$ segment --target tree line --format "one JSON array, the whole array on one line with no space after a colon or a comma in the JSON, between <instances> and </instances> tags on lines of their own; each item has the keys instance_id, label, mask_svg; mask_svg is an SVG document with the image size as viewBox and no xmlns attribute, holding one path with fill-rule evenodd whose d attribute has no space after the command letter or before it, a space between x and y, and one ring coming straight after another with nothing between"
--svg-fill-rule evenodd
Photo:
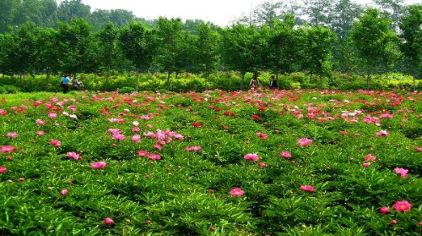
<instances>
[{"instance_id":1,"label":"tree line","mask_svg":"<svg viewBox=\"0 0 422 236\"><path fill-rule=\"evenodd\" d=\"M168 79L183 72L202 73L206 76L216 70L234 70L243 73L269 69L276 74L304 71L314 75L329 77L332 70L348 73L363 73L368 75L390 71L400 71L420 77L422 69L422 28L422 5L418 4L409 6L399 5L401 1L377 0L378 8L365 8L348 0L307 0L302 7L294 2L274 3L264 3L256 9L249 16L240 18L236 23L224 28L200 21L160 18L149 22L137 19L129 12L125 12L132 16L116 21L108 17L93 23L92 18L99 10L90 13L89 6L84 5L78 0L62 1L56 8L57 13L56 18L40 17L42 23L33 20L19 24L12 21L23 18L15 10L8 14L0 14L3 22L11 22L0 36L0 74L53 74L65 72L76 73L108 73L112 71L163 72L168 74ZM32 3L56 3L50 0L4 0L0 4L16 3L15 8ZM105 11L110 17L113 12L125 10ZM29 12L27 18L34 17ZM14 9L13 4L7 9Z\"/></svg>"}]
</instances>

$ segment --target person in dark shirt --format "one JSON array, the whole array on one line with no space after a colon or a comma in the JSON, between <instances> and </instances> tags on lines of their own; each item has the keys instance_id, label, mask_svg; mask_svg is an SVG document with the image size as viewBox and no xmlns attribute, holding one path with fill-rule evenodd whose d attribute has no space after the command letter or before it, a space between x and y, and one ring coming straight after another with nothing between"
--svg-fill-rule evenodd
<instances>
[{"instance_id":1,"label":"person in dark shirt","mask_svg":"<svg viewBox=\"0 0 422 236\"><path fill-rule=\"evenodd\" d=\"M271 75L270 85L270 89L278 89L278 83L274 75Z\"/></svg>"}]
</instances>

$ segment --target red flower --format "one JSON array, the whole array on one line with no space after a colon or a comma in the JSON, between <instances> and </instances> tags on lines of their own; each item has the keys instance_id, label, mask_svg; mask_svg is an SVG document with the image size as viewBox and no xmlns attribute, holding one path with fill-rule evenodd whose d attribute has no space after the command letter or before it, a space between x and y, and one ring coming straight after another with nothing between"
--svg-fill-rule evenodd
<instances>
[{"instance_id":1,"label":"red flower","mask_svg":"<svg viewBox=\"0 0 422 236\"><path fill-rule=\"evenodd\" d=\"M191 124L193 125L191 126L194 126L196 128L201 128L202 126L203 125L199 122L195 122Z\"/></svg>"}]
</instances>

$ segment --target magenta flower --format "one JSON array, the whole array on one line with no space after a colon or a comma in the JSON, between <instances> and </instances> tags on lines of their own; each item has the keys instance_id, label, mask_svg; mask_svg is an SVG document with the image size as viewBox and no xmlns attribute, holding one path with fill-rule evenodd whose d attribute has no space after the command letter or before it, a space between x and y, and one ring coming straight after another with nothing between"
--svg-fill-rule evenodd
<instances>
[{"instance_id":1,"label":"magenta flower","mask_svg":"<svg viewBox=\"0 0 422 236\"><path fill-rule=\"evenodd\" d=\"M400 212L404 212L402 213L408 212L410 211L412 206L408 201L404 200L400 201L398 201L394 203L392 207L397 211Z\"/></svg>"},{"instance_id":2,"label":"magenta flower","mask_svg":"<svg viewBox=\"0 0 422 236\"><path fill-rule=\"evenodd\" d=\"M8 134L7 132L7 137L11 139L14 139L18 137L18 133L16 132L9 132Z\"/></svg>"},{"instance_id":3,"label":"magenta flower","mask_svg":"<svg viewBox=\"0 0 422 236\"><path fill-rule=\"evenodd\" d=\"M108 217L104 219L104 224L107 225L113 225L115 223L112 218Z\"/></svg>"},{"instance_id":4,"label":"magenta flower","mask_svg":"<svg viewBox=\"0 0 422 236\"><path fill-rule=\"evenodd\" d=\"M126 137L118 132L116 132L112 134L112 139L118 140L119 141L123 141L125 138Z\"/></svg>"},{"instance_id":5,"label":"magenta flower","mask_svg":"<svg viewBox=\"0 0 422 236\"><path fill-rule=\"evenodd\" d=\"M259 164L258 164L260 168L264 168L268 165L264 162L259 162Z\"/></svg>"},{"instance_id":6,"label":"magenta flower","mask_svg":"<svg viewBox=\"0 0 422 236\"><path fill-rule=\"evenodd\" d=\"M261 139L266 140L264 139L268 139L268 135L264 133L258 132L256 133L257 137L259 137Z\"/></svg>"},{"instance_id":7,"label":"magenta flower","mask_svg":"<svg viewBox=\"0 0 422 236\"><path fill-rule=\"evenodd\" d=\"M369 154L364 157L365 162L372 162L376 161L377 158L371 154Z\"/></svg>"},{"instance_id":8,"label":"magenta flower","mask_svg":"<svg viewBox=\"0 0 422 236\"><path fill-rule=\"evenodd\" d=\"M41 136L45 135L45 132L41 130L39 131L37 131L36 134L37 136Z\"/></svg>"},{"instance_id":9,"label":"magenta flower","mask_svg":"<svg viewBox=\"0 0 422 236\"><path fill-rule=\"evenodd\" d=\"M282 151L280 154L280 156L286 159L290 159L292 156L290 152L288 151Z\"/></svg>"},{"instance_id":10,"label":"magenta flower","mask_svg":"<svg viewBox=\"0 0 422 236\"><path fill-rule=\"evenodd\" d=\"M189 146L185 148L185 151L192 152L197 152L202 150L202 147L200 146Z\"/></svg>"},{"instance_id":11,"label":"magenta flower","mask_svg":"<svg viewBox=\"0 0 422 236\"><path fill-rule=\"evenodd\" d=\"M362 167L367 168L369 168L371 164L371 162L366 162L362 164Z\"/></svg>"},{"instance_id":12,"label":"magenta flower","mask_svg":"<svg viewBox=\"0 0 422 236\"><path fill-rule=\"evenodd\" d=\"M107 163L105 161L102 161L98 162L91 163L91 165L90 165L92 169L104 169L106 167Z\"/></svg>"},{"instance_id":13,"label":"magenta flower","mask_svg":"<svg viewBox=\"0 0 422 236\"><path fill-rule=\"evenodd\" d=\"M259 156L256 154L246 154L244 157L245 160L250 161L254 161L254 162L259 160Z\"/></svg>"},{"instance_id":14,"label":"magenta flower","mask_svg":"<svg viewBox=\"0 0 422 236\"><path fill-rule=\"evenodd\" d=\"M297 143L299 145L302 147L306 147L312 144L314 142L310 139L306 138L302 138L298 140Z\"/></svg>"},{"instance_id":15,"label":"magenta flower","mask_svg":"<svg viewBox=\"0 0 422 236\"><path fill-rule=\"evenodd\" d=\"M65 188L61 190L60 193L63 197L66 197L68 194L68 189Z\"/></svg>"},{"instance_id":16,"label":"magenta flower","mask_svg":"<svg viewBox=\"0 0 422 236\"><path fill-rule=\"evenodd\" d=\"M307 192L314 192L315 190L315 188L313 186L309 185L302 185L301 187L300 185L300 189Z\"/></svg>"},{"instance_id":17,"label":"magenta flower","mask_svg":"<svg viewBox=\"0 0 422 236\"><path fill-rule=\"evenodd\" d=\"M135 135L133 135L131 139L134 143L139 143L141 139L141 136L137 134Z\"/></svg>"},{"instance_id":18,"label":"magenta flower","mask_svg":"<svg viewBox=\"0 0 422 236\"><path fill-rule=\"evenodd\" d=\"M10 153L14 152L14 147L9 145L5 145L1 147L0 152L3 153Z\"/></svg>"},{"instance_id":19,"label":"magenta flower","mask_svg":"<svg viewBox=\"0 0 422 236\"><path fill-rule=\"evenodd\" d=\"M74 160L79 160L81 159L80 155L79 155L75 152L67 152L67 157Z\"/></svg>"},{"instance_id":20,"label":"magenta flower","mask_svg":"<svg viewBox=\"0 0 422 236\"><path fill-rule=\"evenodd\" d=\"M385 207L381 207L379 210L382 215L388 214L390 211L388 207L384 206Z\"/></svg>"},{"instance_id":21,"label":"magenta flower","mask_svg":"<svg viewBox=\"0 0 422 236\"><path fill-rule=\"evenodd\" d=\"M378 137L381 137L389 135L388 131L384 130L382 130L376 133L377 138Z\"/></svg>"},{"instance_id":22,"label":"magenta flower","mask_svg":"<svg viewBox=\"0 0 422 236\"><path fill-rule=\"evenodd\" d=\"M240 197L244 196L244 192L242 188L236 187L232 188L230 191L230 195L233 197Z\"/></svg>"},{"instance_id":23,"label":"magenta flower","mask_svg":"<svg viewBox=\"0 0 422 236\"><path fill-rule=\"evenodd\" d=\"M60 147L61 146L61 142L58 140L52 140L51 139L50 144L55 147Z\"/></svg>"},{"instance_id":24,"label":"magenta flower","mask_svg":"<svg viewBox=\"0 0 422 236\"><path fill-rule=\"evenodd\" d=\"M147 157L149 154L149 152L144 150L139 150L138 152L138 156L141 157Z\"/></svg>"},{"instance_id":25,"label":"magenta flower","mask_svg":"<svg viewBox=\"0 0 422 236\"><path fill-rule=\"evenodd\" d=\"M394 171L395 173L400 175L401 177L405 179L408 178L408 171L410 170L406 169L397 167L397 168L394 169Z\"/></svg>"},{"instance_id":26,"label":"magenta flower","mask_svg":"<svg viewBox=\"0 0 422 236\"><path fill-rule=\"evenodd\" d=\"M8 171L6 167L2 166L0 166L0 174L4 174L8 172L6 171Z\"/></svg>"}]
</instances>

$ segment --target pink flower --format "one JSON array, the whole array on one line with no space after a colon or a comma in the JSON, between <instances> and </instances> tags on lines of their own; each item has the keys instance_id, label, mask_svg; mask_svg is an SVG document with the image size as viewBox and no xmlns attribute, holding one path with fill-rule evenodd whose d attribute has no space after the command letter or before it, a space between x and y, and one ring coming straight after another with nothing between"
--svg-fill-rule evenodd
<instances>
[{"instance_id":1,"label":"pink flower","mask_svg":"<svg viewBox=\"0 0 422 236\"><path fill-rule=\"evenodd\" d=\"M39 119L36 120L36 125L41 126L45 124L45 122L43 120Z\"/></svg>"},{"instance_id":2,"label":"pink flower","mask_svg":"<svg viewBox=\"0 0 422 236\"><path fill-rule=\"evenodd\" d=\"M307 192L314 192L315 190L315 188L313 186L309 185L302 185L301 187L300 185L300 189Z\"/></svg>"},{"instance_id":3,"label":"pink flower","mask_svg":"<svg viewBox=\"0 0 422 236\"><path fill-rule=\"evenodd\" d=\"M382 215L388 214L389 212L389 208L385 206L383 208L382 206L379 210Z\"/></svg>"},{"instance_id":4,"label":"pink flower","mask_svg":"<svg viewBox=\"0 0 422 236\"><path fill-rule=\"evenodd\" d=\"M0 166L0 174L4 174L8 172L6 171L8 171L6 167L2 166Z\"/></svg>"},{"instance_id":5,"label":"pink flower","mask_svg":"<svg viewBox=\"0 0 422 236\"><path fill-rule=\"evenodd\" d=\"M63 197L66 197L68 194L68 189L65 188L60 191L60 192Z\"/></svg>"},{"instance_id":6,"label":"pink flower","mask_svg":"<svg viewBox=\"0 0 422 236\"><path fill-rule=\"evenodd\" d=\"M52 113L52 112L48 114L48 117L52 119L53 119L57 118L57 114L56 113Z\"/></svg>"},{"instance_id":7,"label":"pink flower","mask_svg":"<svg viewBox=\"0 0 422 236\"><path fill-rule=\"evenodd\" d=\"M7 115L7 111L3 109L0 109L0 116L6 116Z\"/></svg>"},{"instance_id":8,"label":"pink flower","mask_svg":"<svg viewBox=\"0 0 422 236\"><path fill-rule=\"evenodd\" d=\"M1 147L0 152L3 153L10 153L14 152L14 147L9 145L5 145Z\"/></svg>"},{"instance_id":9,"label":"pink flower","mask_svg":"<svg viewBox=\"0 0 422 236\"><path fill-rule=\"evenodd\" d=\"M390 221L390 224L394 225L397 224L397 220L394 219Z\"/></svg>"},{"instance_id":10,"label":"pink flower","mask_svg":"<svg viewBox=\"0 0 422 236\"><path fill-rule=\"evenodd\" d=\"M394 171L395 173L400 175L401 177L405 179L408 178L408 171L410 170L406 169L397 167L397 168L394 169Z\"/></svg>"},{"instance_id":11,"label":"pink flower","mask_svg":"<svg viewBox=\"0 0 422 236\"><path fill-rule=\"evenodd\" d=\"M148 158L151 160L156 161L161 159L161 158L160 154L158 154L150 153L149 155L148 153Z\"/></svg>"},{"instance_id":12,"label":"pink flower","mask_svg":"<svg viewBox=\"0 0 422 236\"><path fill-rule=\"evenodd\" d=\"M244 157L245 160L250 161L254 161L254 162L259 160L259 156L256 154L246 154Z\"/></svg>"},{"instance_id":13,"label":"pink flower","mask_svg":"<svg viewBox=\"0 0 422 236\"><path fill-rule=\"evenodd\" d=\"M52 140L51 139L50 144L55 147L60 147L61 146L61 142L58 140Z\"/></svg>"},{"instance_id":14,"label":"pink flower","mask_svg":"<svg viewBox=\"0 0 422 236\"><path fill-rule=\"evenodd\" d=\"M192 152L197 152L202 150L202 147L200 146L189 146L185 148L185 151Z\"/></svg>"},{"instance_id":15,"label":"pink flower","mask_svg":"<svg viewBox=\"0 0 422 236\"><path fill-rule=\"evenodd\" d=\"M230 190L230 195L233 197L240 197L244 196L244 192L241 188L235 187Z\"/></svg>"},{"instance_id":16,"label":"pink flower","mask_svg":"<svg viewBox=\"0 0 422 236\"><path fill-rule=\"evenodd\" d=\"M149 152L144 150L139 150L138 152L138 156L141 157L147 157L149 154Z\"/></svg>"},{"instance_id":17,"label":"pink flower","mask_svg":"<svg viewBox=\"0 0 422 236\"><path fill-rule=\"evenodd\" d=\"M397 211L400 212L408 212L410 211L412 206L408 201L404 200L400 201L398 201L394 203L392 207Z\"/></svg>"},{"instance_id":18,"label":"pink flower","mask_svg":"<svg viewBox=\"0 0 422 236\"><path fill-rule=\"evenodd\" d=\"M264 140L267 139L268 139L268 135L264 133L258 132L256 134L259 138Z\"/></svg>"},{"instance_id":19,"label":"pink flower","mask_svg":"<svg viewBox=\"0 0 422 236\"><path fill-rule=\"evenodd\" d=\"M385 119L389 119L393 118L393 115L387 112L388 113L385 113L381 114L380 118Z\"/></svg>"},{"instance_id":20,"label":"pink flower","mask_svg":"<svg viewBox=\"0 0 422 236\"><path fill-rule=\"evenodd\" d=\"M81 159L80 155L79 155L75 152L67 152L67 157L74 160L79 160Z\"/></svg>"},{"instance_id":21,"label":"pink flower","mask_svg":"<svg viewBox=\"0 0 422 236\"><path fill-rule=\"evenodd\" d=\"M155 149L160 151L160 149L161 151L163 147L164 146L158 143L153 146Z\"/></svg>"},{"instance_id":22,"label":"pink flower","mask_svg":"<svg viewBox=\"0 0 422 236\"><path fill-rule=\"evenodd\" d=\"M367 168L369 168L371 164L371 162L366 162L362 164L362 167Z\"/></svg>"},{"instance_id":23,"label":"pink flower","mask_svg":"<svg viewBox=\"0 0 422 236\"><path fill-rule=\"evenodd\" d=\"M422 222L421 220L418 224L418 225L422 227Z\"/></svg>"},{"instance_id":24,"label":"pink flower","mask_svg":"<svg viewBox=\"0 0 422 236\"><path fill-rule=\"evenodd\" d=\"M369 154L364 157L365 162L372 162L376 161L377 158L371 154Z\"/></svg>"},{"instance_id":25,"label":"pink flower","mask_svg":"<svg viewBox=\"0 0 422 236\"><path fill-rule=\"evenodd\" d=\"M151 129L153 126L150 124L149 123L146 127L149 129Z\"/></svg>"},{"instance_id":26,"label":"pink flower","mask_svg":"<svg viewBox=\"0 0 422 236\"><path fill-rule=\"evenodd\" d=\"M290 152L288 151L282 151L280 154L280 156L286 159L290 159L292 156Z\"/></svg>"},{"instance_id":27,"label":"pink flower","mask_svg":"<svg viewBox=\"0 0 422 236\"><path fill-rule=\"evenodd\" d=\"M173 137L174 138L178 140L183 140L184 138L184 136L180 134L174 134Z\"/></svg>"},{"instance_id":28,"label":"pink flower","mask_svg":"<svg viewBox=\"0 0 422 236\"><path fill-rule=\"evenodd\" d=\"M135 135L133 135L131 139L134 143L139 143L141 139L141 136L137 134Z\"/></svg>"},{"instance_id":29,"label":"pink flower","mask_svg":"<svg viewBox=\"0 0 422 236\"><path fill-rule=\"evenodd\" d=\"M105 161L102 161L98 162L91 163L91 165L90 165L92 169L104 169L106 167L107 163Z\"/></svg>"},{"instance_id":30,"label":"pink flower","mask_svg":"<svg viewBox=\"0 0 422 236\"><path fill-rule=\"evenodd\" d=\"M302 138L298 140L297 143L299 145L302 147L306 147L312 144L314 142L310 139L306 138Z\"/></svg>"},{"instance_id":31,"label":"pink flower","mask_svg":"<svg viewBox=\"0 0 422 236\"><path fill-rule=\"evenodd\" d=\"M260 168L264 168L268 165L264 162L259 162L259 164L258 164Z\"/></svg>"},{"instance_id":32,"label":"pink flower","mask_svg":"<svg viewBox=\"0 0 422 236\"><path fill-rule=\"evenodd\" d=\"M388 131L384 130L382 130L376 133L377 138L378 137L387 136L389 134Z\"/></svg>"},{"instance_id":33,"label":"pink flower","mask_svg":"<svg viewBox=\"0 0 422 236\"><path fill-rule=\"evenodd\" d=\"M133 127L132 130L132 131L136 133L140 132L140 128L136 126L137 127Z\"/></svg>"},{"instance_id":34,"label":"pink flower","mask_svg":"<svg viewBox=\"0 0 422 236\"><path fill-rule=\"evenodd\" d=\"M116 132L112 134L112 139L118 140L119 141L123 141L125 138L126 137L118 132Z\"/></svg>"},{"instance_id":35,"label":"pink flower","mask_svg":"<svg viewBox=\"0 0 422 236\"><path fill-rule=\"evenodd\" d=\"M36 132L37 136L41 136L45 135L45 132L41 130Z\"/></svg>"},{"instance_id":36,"label":"pink flower","mask_svg":"<svg viewBox=\"0 0 422 236\"><path fill-rule=\"evenodd\" d=\"M16 132L9 132L8 134L7 132L7 137L13 139L18 137L18 133Z\"/></svg>"},{"instance_id":37,"label":"pink flower","mask_svg":"<svg viewBox=\"0 0 422 236\"><path fill-rule=\"evenodd\" d=\"M416 148L417 152L422 152L422 147L418 147Z\"/></svg>"},{"instance_id":38,"label":"pink flower","mask_svg":"<svg viewBox=\"0 0 422 236\"><path fill-rule=\"evenodd\" d=\"M104 224L107 225L113 225L115 223L112 218L108 217L104 219Z\"/></svg>"}]
</instances>

